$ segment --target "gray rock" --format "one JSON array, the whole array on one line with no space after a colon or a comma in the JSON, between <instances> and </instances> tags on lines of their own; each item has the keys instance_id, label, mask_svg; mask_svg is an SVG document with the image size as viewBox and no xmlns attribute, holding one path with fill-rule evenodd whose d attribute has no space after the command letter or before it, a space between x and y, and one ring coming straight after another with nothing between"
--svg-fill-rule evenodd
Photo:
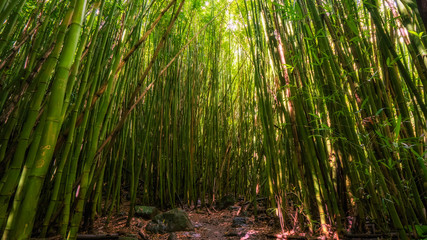
<instances>
[{"instance_id":1,"label":"gray rock","mask_svg":"<svg viewBox=\"0 0 427 240\"><path fill-rule=\"evenodd\" d=\"M233 227L239 227L246 226L247 222L247 218L245 217L237 217L233 218L232 228Z\"/></svg>"},{"instance_id":2,"label":"gray rock","mask_svg":"<svg viewBox=\"0 0 427 240\"><path fill-rule=\"evenodd\" d=\"M173 209L169 211L158 215L154 217L152 221L147 225L146 230L155 233L161 233L181 231L190 231L194 230L194 226L189 219L187 214L183 210L179 209Z\"/></svg>"},{"instance_id":3,"label":"gray rock","mask_svg":"<svg viewBox=\"0 0 427 240\"><path fill-rule=\"evenodd\" d=\"M160 214L160 212L156 207L150 206L135 206L135 215L136 217L140 217L147 220L154 218L156 215Z\"/></svg>"}]
</instances>

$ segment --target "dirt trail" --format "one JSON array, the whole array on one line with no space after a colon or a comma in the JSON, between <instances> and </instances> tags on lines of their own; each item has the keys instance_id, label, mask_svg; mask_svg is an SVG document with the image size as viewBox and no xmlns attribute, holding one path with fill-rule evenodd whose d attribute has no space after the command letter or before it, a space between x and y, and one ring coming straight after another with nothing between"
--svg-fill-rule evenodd
<instances>
[{"instance_id":1,"label":"dirt trail","mask_svg":"<svg viewBox=\"0 0 427 240\"><path fill-rule=\"evenodd\" d=\"M221 240L234 239L268 239L268 236L273 234L273 228L266 222L255 221L254 216L246 217L238 217L237 215L238 211L226 209L218 212L198 211L189 212L189 216L195 226L197 227L195 232L200 234L200 239L217 239ZM185 239L186 236L180 233L178 234L178 239ZM233 222L237 220L241 221L237 226L233 226ZM243 219L247 223L242 223Z\"/></svg>"}]
</instances>

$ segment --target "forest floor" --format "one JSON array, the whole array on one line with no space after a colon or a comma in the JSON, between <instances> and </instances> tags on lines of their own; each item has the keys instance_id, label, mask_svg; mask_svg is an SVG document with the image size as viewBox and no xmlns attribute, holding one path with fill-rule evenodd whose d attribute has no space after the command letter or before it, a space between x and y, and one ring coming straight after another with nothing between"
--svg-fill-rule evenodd
<instances>
[{"instance_id":1,"label":"forest floor","mask_svg":"<svg viewBox=\"0 0 427 240\"><path fill-rule=\"evenodd\" d=\"M140 217L136 216L132 218L129 225L127 225L128 215L131 202L124 200L120 206L119 211L114 211L110 217L104 216L97 217L93 223L91 230L82 230L76 239L81 240L105 240L109 239L126 240L174 240L178 239L211 240L239 240L296 239L338 239L331 229L330 237L321 236L318 231L314 235L303 233L296 233L292 231L282 233L280 226L279 218L273 214L269 214L270 211L265 208L262 201L258 201L258 213L256 219L251 204L242 200L220 208L223 210L216 210L220 207L191 207L183 205L181 208L188 216L195 230L190 231L183 231L171 233L159 234L152 233L146 230L146 226L150 223L151 220L146 220ZM384 235L367 232L365 233L349 235L344 238L339 239L362 240L380 240L398 239L396 232L388 237L383 237ZM62 238L51 232L54 237L46 238L50 240L58 240Z\"/></svg>"},{"instance_id":2,"label":"forest floor","mask_svg":"<svg viewBox=\"0 0 427 240\"><path fill-rule=\"evenodd\" d=\"M188 215L195 228L194 231L186 231L162 234L155 234L147 232L144 227L151 221L136 217L131 220L130 226L126 226L127 218L127 214L129 210L129 203L126 202L121 205L120 212L114 214L108 222L106 217L99 217L94 223L93 230L87 233L98 235L113 234L117 234L121 236L133 236L139 239L151 239L155 240L178 239L216 239L220 240L249 239L280 239L280 226L277 220L268 216L264 213L259 214L257 219L246 209L248 205L243 202L239 202L222 210L218 210L205 208L188 208L184 207L183 209ZM236 224L236 219L245 219L245 223Z\"/></svg>"},{"instance_id":3,"label":"forest floor","mask_svg":"<svg viewBox=\"0 0 427 240\"><path fill-rule=\"evenodd\" d=\"M182 209L186 212L194 227L194 231L183 231L172 233L156 234L146 231L146 226L152 220L145 220L139 217L133 217L129 226L126 225L130 206L129 201L124 201L121 205L120 210L114 213L109 219L106 217L98 217L95 221L91 231L82 232L79 239L108 239L131 240L137 239L142 240L174 240L178 239L211 240L239 240L296 239L338 239L331 231L330 237L320 236L318 231L315 236L310 234L289 232L282 233L280 226L279 217L268 214L269 211L259 202L258 214L256 219L250 204L244 201L239 201L230 206L226 207L222 210L217 210L214 208L201 207L197 208L183 206ZM380 240L398 239L396 232L392 236L386 237L368 232L365 233L357 234L339 239L359 240ZM236 224L240 219L245 219L245 221Z\"/></svg>"}]
</instances>

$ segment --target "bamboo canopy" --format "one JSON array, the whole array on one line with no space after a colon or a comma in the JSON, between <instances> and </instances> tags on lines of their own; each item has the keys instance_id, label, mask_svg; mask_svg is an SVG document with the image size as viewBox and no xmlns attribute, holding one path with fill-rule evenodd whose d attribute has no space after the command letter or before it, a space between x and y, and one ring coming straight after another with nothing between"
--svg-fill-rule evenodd
<instances>
[{"instance_id":1,"label":"bamboo canopy","mask_svg":"<svg viewBox=\"0 0 427 240\"><path fill-rule=\"evenodd\" d=\"M279 215L282 229L331 236L331 230L341 237L349 231L364 232L369 222L384 232L397 231L401 240L413 238L416 226L426 225L427 187L426 123L427 115L427 1L418 0L184 0L0 0L0 231L3 239L27 239L32 236L45 237L55 232L68 239L75 239L82 228L90 227L97 216L109 216L121 206L123 191L129 194L130 208L128 222L133 218L136 201L168 208L181 204L210 206L221 197L229 194L245 198L257 210L257 198L264 196Z\"/></svg>"}]
</instances>

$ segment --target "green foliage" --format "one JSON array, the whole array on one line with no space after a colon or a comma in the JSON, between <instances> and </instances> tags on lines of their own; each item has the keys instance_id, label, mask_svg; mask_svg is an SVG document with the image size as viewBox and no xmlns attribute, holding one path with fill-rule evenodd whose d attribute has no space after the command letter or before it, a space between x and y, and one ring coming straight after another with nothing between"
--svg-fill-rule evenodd
<instances>
[{"instance_id":1,"label":"green foliage","mask_svg":"<svg viewBox=\"0 0 427 240\"><path fill-rule=\"evenodd\" d=\"M422 239L427 238L427 226L425 225L415 225L415 229L418 235L418 237L422 238L424 238Z\"/></svg>"}]
</instances>

